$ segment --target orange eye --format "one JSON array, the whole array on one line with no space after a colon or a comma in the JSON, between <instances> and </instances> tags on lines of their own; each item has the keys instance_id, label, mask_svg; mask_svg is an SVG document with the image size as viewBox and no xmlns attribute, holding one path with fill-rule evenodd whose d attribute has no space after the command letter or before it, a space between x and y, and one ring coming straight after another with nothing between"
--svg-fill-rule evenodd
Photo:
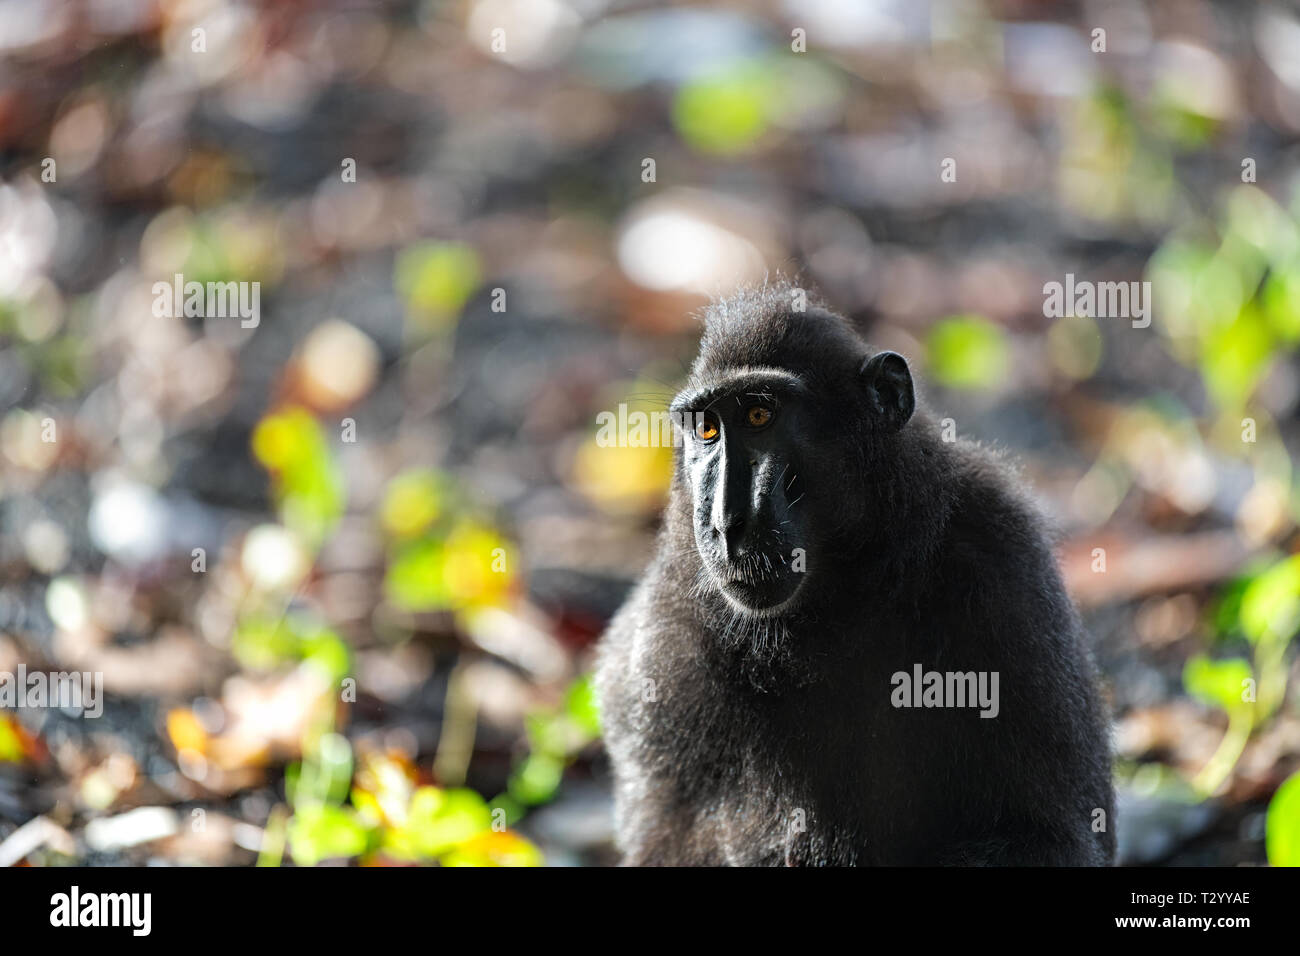
<instances>
[{"instance_id":1,"label":"orange eye","mask_svg":"<svg viewBox=\"0 0 1300 956\"><path fill-rule=\"evenodd\" d=\"M711 417L702 416L697 419L694 430L695 437L702 442L711 442L718 437L719 431L715 421Z\"/></svg>"},{"instance_id":2,"label":"orange eye","mask_svg":"<svg viewBox=\"0 0 1300 956\"><path fill-rule=\"evenodd\" d=\"M761 427L766 425L772 420L773 416L772 410L764 406L758 405L750 407L747 411L746 416L748 424L753 427Z\"/></svg>"}]
</instances>

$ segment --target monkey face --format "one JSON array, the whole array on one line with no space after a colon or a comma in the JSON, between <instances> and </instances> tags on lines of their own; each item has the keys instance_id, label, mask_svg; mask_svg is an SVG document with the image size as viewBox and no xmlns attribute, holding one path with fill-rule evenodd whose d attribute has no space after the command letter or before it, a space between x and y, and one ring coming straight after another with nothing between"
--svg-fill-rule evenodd
<instances>
[{"instance_id":1,"label":"monkey face","mask_svg":"<svg viewBox=\"0 0 1300 956\"><path fill-rule=\"evenodd\" d=\"M792 605L806 574L810 508L803 501L807 480L804 457L800 452L800 437L807 429L804 385L794 375L773 370L732 376L705 391L684 393L674 405L686 432L683 450L684 475L691 494L695 542L710 583L740 612L763 616L777 615Z\"/></svg>"},{"instance_id":2,"label":"monkey face","mask_svg":"<svg viewBox=\"0 0 1300 956\"><path fill-rule=\"evenodd\" d=\"M800 375L782 369L745 367L683 392L672 404L685 435L681 465L690 496L694 539L708 582L740 613L772 618L793 610L808 590L818 553L846 553L847 542L836 540L842 529L861 525L866 497L863 472L863 446L904 427L915 405L907 363L895 353L882 352L863 360L836 396L816 394Z\"/></svg>"}]
</instances>

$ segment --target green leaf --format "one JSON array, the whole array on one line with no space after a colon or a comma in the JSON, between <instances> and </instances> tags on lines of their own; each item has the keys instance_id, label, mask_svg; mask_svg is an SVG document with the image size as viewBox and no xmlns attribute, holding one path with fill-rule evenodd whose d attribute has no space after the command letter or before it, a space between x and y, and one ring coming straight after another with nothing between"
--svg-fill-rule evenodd
<instances>
[{"instance_id":1,"label":"green leaf","mask_svg":"<svg viewBox=\"0 0 1300 956\"><path fill-rule=\"evenodd\" d=\"M345 500L342 476L332 457L324 432L314 417L301 408L293 408L265 416L254 430L251 442L255 456L273 475L273 489L283 523L314 548L318 548L342 514Z\"/></svg>"},{"instance_id":2,"label":"green leaf","mask_svg":"<svg viewBox=\"0 0 1300 956\"><path fill-rule=\"evenodd\" d=\"M1236 633L1242 626L1241 619L1241 610L1244 596L1249 587L1262 571L1259 567L1249 567L1247 572L1231 580L1221 588L1208 614L1215 636L1221 640Z\"/></svg>"},{"instance_id":3,"label":"green leaf","mask_svg":"<svg viewBox=\"0 0 1300 956\"><path fill-rule=\"evenodd\" d=\"M590 674L586 674L573 681L566 694L565 711L579 727L593 738L600 737L601 731L594 685Z\"/></svg>"},{"instance_id":4,"label":"green leaf","mask_svg":"<svg viewBox=\"0 0 1300 956\"><path fill-rule=\"evenodd\" d=\"M441 859L442 866L473 867L534 867L543 865L543 856L538 848L519 834L509 831L498 832L487 831L459 845Z\"/></svg>"},{"instance_id":5,"label":"green leaf","mask_svg":"<svg viewBox=\"0 0 1300 956\"><path fill-rule=\"evenodd\" d=\"M346 808L321 804L298 807L288 825L288 839L293 859L301 865L312 866L324 859L351 858L364 853L369 845L371 830L360 822L352 811Z\"/></svg>"},{"instance_id":6,"label":"green leaf","mask_svg":"<svg viewBox=\"0 0 1300 956\"><path fill-rule=\"evenodd\" d=\"M1249 399L1272 362L1275 342L1269 328L1253 305L1244 306L1235 321L1210 333L1204 342L1201 369L1207 388L1218 405L1223 408L1236 408Z\"/></svg>"},{"instance_id":7,"label":"green leaf","mask_svg":"<svg viewBox=\"0 0 1300 956\"><path fill-rule=\"evenodd\" d=\"M1287 558L1257 577L1246 587L1241 600L1240 621L1242 629L1252 643L1259 644L1264 641L1289 640L1300 627L1300 555Z\"/></svg>"},{"instance_id":8,"label":"green leaf","mask_svg":"<svg viewBox=\"0 0 1300 956\"><path fill-rule=\"evenodd\" d=\"M444 567L444 546L440 541L424 539L402 547L391 561L385 576L385 592L392 602L403 609L415 611L445 609L451 606L451 596L445 580Z\"/></svg>"},{"instance_id":9,"label":"green leaf","mask_svg":"<svg viewBox=\"0 0 1300 956\"><path fill-rule=\"evenodd\" d=\"M449 242L422 242L403 250L396 261L395 284L406 305L408 314L417 325L436 331L445 331L453 326L465 305L481 284L482 272L479 257L473 248L463 243Z\"/></svg>"},{"instance_id":10,"label":"green leaf","mask_svg":"<svg viewBox=\"0 0 1300 956\"><path fill-rule=\"evenodd\" d=\"M412 796L405 823L388 834L385 850L400 858L409 859L435 859L467 840L490 829L492 822L491 811L482 797L472 790L464 789L443 790L436 787L419 787Z\"/></svg>"},{"instance_id":11,"label":"green leaf","mask_svg":"<svg viewBox=\"0 0 1300 956\"><path fill-rule=\"evenodd\" d=\"M1239 658L1212 659L1204 655L1195 655L1187 661L1183 673L1184 686L1190 695L1204 702L1221 708L1230 714L1252 706L1252 702L1244 699L1248 681L1254 677L1249 661Z\"/></svg>"},{"instance_id":12,"label":"green leaf","mask_svg":"<svg viewBox=\"0 0 1300 956\"><path fill-rule=\"evenodd\" d=\"M1260 296L1261 306L1269 324L1275 334L1288 343L1293 345L1300 340L1300 270L1289 269L1285 271L1272 273L1266 281Z\"/></svg>"},{"instance_id":13,"label":"green leaf","mask_svg":"<svg viewBox=\"0 0 1300 956\"><path fill-rule=\"evenodd\" d=\"M525 805L532 806L549 802L558 790L563 777L564 763L562 759L546 752L535 752L530 754L512 775L509 782L509 794Z\"/></svg>"},{"instance_id":14,"label":"green leaf","mask_svg":"<svg viewBox=\"0 0 1300 956\"><path fill-rule=\"evenodd\" d=\"M752 147L768 128L767 103L770 87L769 74L753 64L744 64L688 82L678 91L672 110L673 122L683 140L700 152L728 155L740 153Z\"/></svg>"},{"instance_id":15,"label":"green leaf","mask_svg":"<svg viewBox=\"0 0 1300 956\"><path fill-rule=\"evenodd\" d=\"M232 642L232 651L239 662L246 667L257 670L267 670L286 663L302 660L317 668L330 683L334 683L351 673L349 647L337 633L294 614L280 619L263 616L251 616L238 622Z\"/></svg>"},{"instance_id":16,"label":"green leaf","mask_svg":"<svg viewBox=\"0 0 1300 956\"><path fill-rule=\"evenodd\" d=\"M525 729L531 749L562 757L567 752L568 731L567 722L562 716L548 709L536 711L527 715L525 719Z\"/></svg>"},{"instance_id":17,"label":"green leaf","mask_svg":"<svg viewBox=\"0 0 1300 956\"><path fill-rule=\"evenodd\" d=\"M427 537L399 547L390 562L385 581L385 588L388 598L403 609L416 611L450 609L460 610L498 606L507 598L513 580L507 542L491 527L469 519L461 519L453 526L443 539Z\"/></svg>"},{"instance_id":18,"label":"green leaf","mask_svg":"<svg viewBox=\"0 0 1300 956\"><path fill-rule=\"evenodd\" d=\"M448 489L446 480L434 470L421 469L401 473L389 481L381 508L381 521L386 531L396 538L410 538L425 531L445 512Z\"/></svg>"},{"instance_id":19,"label":"green leaf","mask_svg":"<svg viewBox=\"0 0 1300 956\"><path fill-rule=\"evenodd\" d=\"M1300 867L1300 771L1289 777L1277 790L1270 802L1266 818L1266 854L1271 866Z\"/></svg>"},{"instance_id":20,"label":"green leaf","mask_svg":"<svg viewBox=\"0 0 1300 956\"><path fill-rule=\"evenodd\" d=\"M334 685L351 673L351 656L349 647L343 639L332 630L322 628L301 636L300 653L304 662L315 667Z\"/></svg>"},{"instance_id":21,"label":"green leaf","mask_svg":"<svg viewBox=\"0 0 1300 956\"><path fill-rule=\"evenodd\" d=\"M351 746L345 737L336 733L325 733L307 751L293 778L291 787L286 776L286 792L294 805L305 804L341 804L347 797L352 779L353 761Z\"/></svg>"},{"instance_id":22,"label":"green leaf","mask_svg":"<svg viewBox=\"0 0 1300 956\"><path fill-rule=\"evenodd\" d=\"M979 316L966 315L947 318L936 324L930 332L927 341L928 360L932 374L943 384L956 388L988 388L1000 383L1009 364L1009 350L1002 328Z\"/></svg>"},{"instance_id":23,"label":"green leaf","mask_svg":"<svg viewBox=\"0 0 1300 956\"><path fill-rule=\"evenodd\" d=\"M232 641L232 653L243 666L255 670L267 670L297 658L300 641L285 619L275 620L264 617L251 617L238 622Z\"/></svg>"}]
</instances>

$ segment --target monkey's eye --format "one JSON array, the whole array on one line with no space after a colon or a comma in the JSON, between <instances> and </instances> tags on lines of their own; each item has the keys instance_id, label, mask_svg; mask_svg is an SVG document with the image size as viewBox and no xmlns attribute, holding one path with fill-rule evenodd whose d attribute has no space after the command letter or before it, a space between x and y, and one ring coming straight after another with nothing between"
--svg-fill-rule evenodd
<instances>
[{"instance_id":1,"label":"monkey's eye","mask_svg":"<svg viewBox=\"0 0 1300 956\"><path fill-rule=\"evenodd\" d=\"M759 428L765 426L770 423L774 415L773 411L768 407L761 405L754 405L747 409L746 414L747 423L752 427Z\"/></svg>"},{"instance_id":2,"label":"monkey's eye","mask_svg":"<svg viewBox=\"0 0 1300 956\"><path fill-rule=\"evenodd\" d=\"M694 429L694 434L697 439L702 442L709 443L717 439L719 431L716 421L711 415L698 415Z\"/></svg>"}]
</instances>

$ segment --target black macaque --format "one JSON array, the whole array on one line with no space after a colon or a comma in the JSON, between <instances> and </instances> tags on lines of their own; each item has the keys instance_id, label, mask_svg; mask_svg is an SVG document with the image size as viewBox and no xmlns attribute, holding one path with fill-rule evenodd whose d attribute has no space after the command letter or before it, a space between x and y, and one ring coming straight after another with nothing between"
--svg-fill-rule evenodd
<instances>
[{"instance_id":1,"label":"black macaque","mask_svg":"<svg viewBox=\"0 0 1300 956\"><path fill-rule=\"evenodd\" d=\"M1011 470L972 442L945 441L937 422L916 406L910 370L901 355L870 350L843 319L818 306L793 310L795 289L783 284L746 292L708 308L699 355L672 409L687 414L656 558L602 638L596 685L616 784L616 827L626 865L1105 865L1113 861L1115 843L1109 732L1081 622L1063 586L1045 526Z\"/></svg>"}]
</instances>

